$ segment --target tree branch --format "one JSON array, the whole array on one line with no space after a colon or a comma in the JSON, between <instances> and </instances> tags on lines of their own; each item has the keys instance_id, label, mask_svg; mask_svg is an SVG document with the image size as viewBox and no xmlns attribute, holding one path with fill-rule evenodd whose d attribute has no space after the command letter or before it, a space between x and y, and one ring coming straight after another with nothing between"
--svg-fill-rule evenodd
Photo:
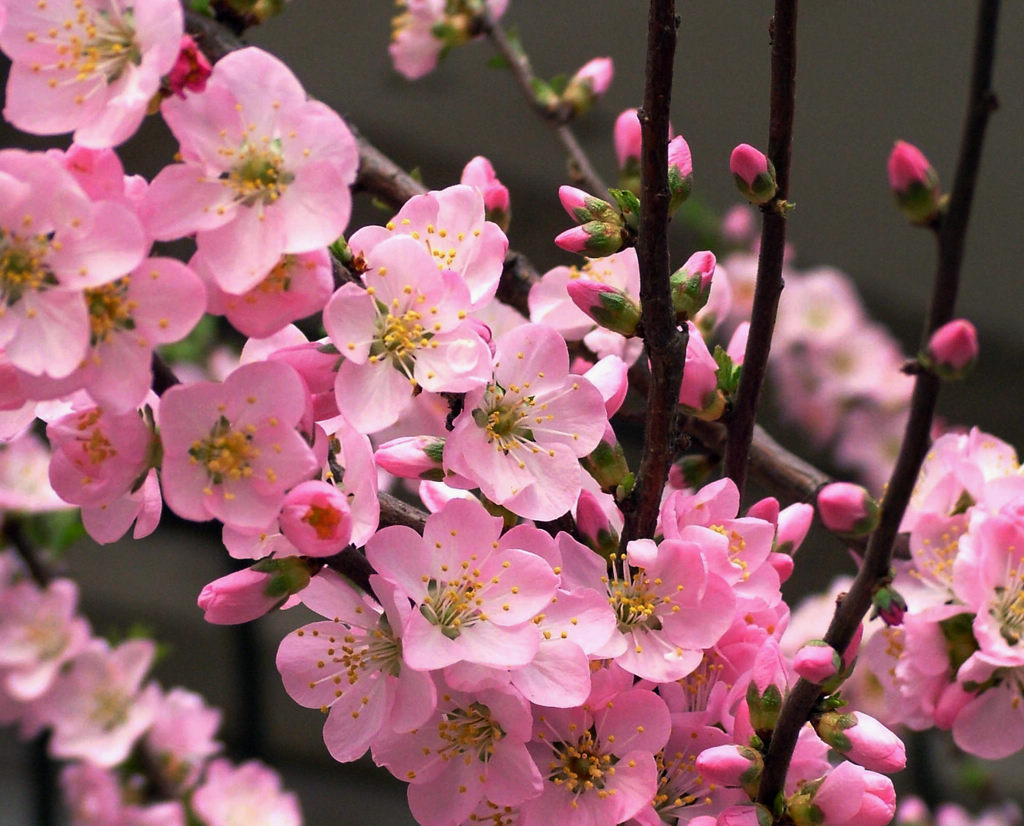
<instances>
[{"instance_id":1,"label":"tree branch","mask_svg":"<svg viewBox=\"0 0 1024 826\"><path fill-rule=\"evenodd\" d=\"M623 506L625 522L620 547L637 537L653 537L661 496L671 461L680 386L684 367L687 333L678 329L669 286L670 271L667 232L670 195L668 183L668 152L669 114L677 24L674 0L651 0L649 8L645 92L642 108L638 112L642 136L641 165L642 178L641 209L637 248L645 349L651 364L651 380L647 401L643 450L634 490Z\"/></svg>"},{"instance_id":2,"label":"tree branch","mask_svg":"<svg viewBox=\"0 0 1024 826\"><path fill-rule=\"evenodd\" d=\"M986 126L995 98L990 86L994 59L999 0L980 0L978 14L969 102L952 196L937 226L939 254L931 304L921 340L926 344L935 328L953 317L964 243ZM877 586L889 578L893 544L922 463L930 445L930 431L940 383L935 375L923 371L916 378L904 440L881 506L879 526L870 537L862 566L853 584L838 606L823 640L840 652L846 649L869 606ZM786 699L768 749L757 800L769 806L782 789L798 734L818 699L820 687L801 678Z\"/></svg>"},{"instance_id":3,"label":"tree branch","mask_svg":"<svg viewBox=\"0 0 1024 826\"><path fill-rule=\"evenodd\" d=\"M742 496L745 485L749 452L761 390L765 378L779 300L783 287L782 268L786 234L786 216L795 102L797 0L776 0L772 28L771 93L768 155L775 167L778 190L774 199L762 207L763 221L751 321L741 377L729 425L729 435L725 457L725 474L735 482Z\"/></svg>"}]
</instances>

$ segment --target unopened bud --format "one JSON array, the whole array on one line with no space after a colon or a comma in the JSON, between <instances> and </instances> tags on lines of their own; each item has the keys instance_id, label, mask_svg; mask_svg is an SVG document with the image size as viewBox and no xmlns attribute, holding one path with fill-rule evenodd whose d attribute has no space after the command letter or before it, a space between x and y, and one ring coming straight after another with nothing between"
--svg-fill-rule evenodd
<instances>
[{"instance_id":1,"label":"unopened bud","mask_svg":"<svg viewBox=\"0 0 1024 826\"><path fill-rule=\"evenodd\" d=\"M639 195L641 182L640 169L640 160L642 140L641 127L636 108L626 110L619 115L614 126L614 145L619 168L619 180L620 186Z\"/></svg>"},{"instance_id":2,"label":"unopened bud","mask_svg":"<svg viewBox=\"0 0 1024 826\"><path fill-rule=\"evenodd\" d=\"M611 58L594 58L581 67L569 81L561 97L561 102L569 107L576 116L587 112L596 100L606 92L610 85L614 75L614 66Z\"/></svg>"},{"instance_id":3,"label":"unopened bud","mask_svg":"<svg viewBox=\"0 0 1024 826\"><path fill-rule=\"evenodd\" d=\"M640 318L640 307L624 292L608 285L586 279L578 279L569 281L566 289L571 299L577 307L604 328L629 338L635 335Z\"/></svg>"},{"instance_id":4,"label":"unopened bud","mask_svg":"<svg viewBox=\"0 0 1024 826\"><path fill-rule=\"evenodd\" d=\"M960 379L969 373L976 361L979 350L977 331L973 324L965 319L955 319L942 326L934 332L930 339L926 350L921 359L925 366L944 379Z\"/></svg>"},{"instance_id":5,"label":"unopened bud","mask_svg":"<svg viewBox=\"0 0 1024 826\"><path fill-rule=\"evenodd\" d=\"M680 322L692 319L706 305L709 298L716 266L716 257L709 251L700 251L692 255L682 267L670 276L670 287L674 309L677 318Z\"/></svg>"},{"instance_id":6,"label":"unopened bud","mask_svg":"<svg viewBox=\"0 0 1024 826\"><path fill-rule=\"evenodd\" d=\"M593 258L600 258L609 256L622 249L624 242L621 224L610 224L597 221L589 221L580 226L574 227L558 235L554 240L557 245L567 251L584 255Z\"/></svg>"},{"instance_id":7,"label":"unopened bud","mask_svg":"<svg viewBox=\"0 0 1024 826\"><path fill-rule=\"evenodd\" d=\"M619 219L618 212L612 204L585 191L575 187L564 185L559 187L558 193L560 202L570 217L581 224L591 221L599 221L607 223L613 223Z\"/></svg>"},{"instance_id":8,"label":"unopened bud","mask_svg":"<svg viewBox=\"0 0 1024 826\"><path fill-rule=\"evenodd\" d=\"M820 685L838 674L843 669L843 663L839 652L822 640L810 640L798 650L793 659L793 669L801 677L809 681Z\"/></svg>"},{"instance_id":9,"label":"unopened bud","mask_svg":"<svg viewBox=\"0 0 1024 826\"><path fill-rule=\"evenodd\" d=\"M795 554L804 540L810 528L814 514L814 509L812 505L804 503L796 503L780 511L777 523L777 527L775 551L791 555Z\"/></svg>"},{"instance_id":10,"label":"unopened bud","mask_svg":"<svg viewBox=\"0 0 1024 826\"><path fill-rule=\"evenodd\" d=\"M880 617L890 627L901 625L908 607L906 601L898 591L890 585L879 588L872 597L873 608L872 617Z\"/></svg>"},{"instance_id":11,"label":"unopened bud","mask_svg":"<svg viewBox=\"0 0 1024 826\"><path fill-rule=\"evenodd\" d=\"M185 90L198 93L205 90L207 80L212 72L212 68L206 57L198 48L192 37L186 34L182 36L179 48L179 54L166 79L167 88L172 93L181 98L185 98Z\"/></svg>"},{"instance_id":12,"label":"unopened bud","mask_svg":"<svg viewBox=\"0 0 1024 826\"><path fill-rule=\"evenodd\" d=\"M757 149L747 144L740 144L732 152L730 158L730 169L737 187L744 198L756 205L765 204L774 198L778 189L775 169L770 159Z\"/></svg>"},{"instance_id":13,"label":"unopened bud","mask_svg":"<svg viewBox=\"0 0 1024 826\"><path fill-rule=\"evenodd\" d=\"M288 492L283 503L279 519L281 532L303 555L316 557L332 555L342 550L350 541L352 529L352 519L347 497L334 485L320 480L310 480L297 485Z\"/></svg>"},{"instance_id":14,"label":"unopened bud","mask_svg":"<svg viewBox=\"0 0 1024 826\"><path fill-rule=\"evenodd\" d=\"M427 436L399 437L380 445L374 453L374 460L378 466L398 477L434 481L444 481L442 458L445 442L443 438Z\"/></svg>"},{"instance_id":15,"label":"unopened bud","mask_svg":"<svg viewBox=\"0 0 1024 826\"><path fill-rule=\"evenodd\" d=\"M907 219L916 224L928 224L938 216L942 206L942 197L939 187L938 175L927 159L918 148L904 141L896 141L888 159L887 168L890 187L896 198L899 208Z\"/></svg>"},{"instance_id":16,"label":"unopened bud","mask_svg":"<svg viewBox=\"0 0 1024 826\"><path fill-rule=\"evenodd\" d=\"M508 230L510 219L510 199L508 190L497 177L492 165L488 159L482 156L475 156L463 169L460 183L476 187L483 194L486 219L496 224L504 231Z\"/></svg>"},{"instance_id":17,"label":"unopened bud","mask_svg":"<svg viewBox=\"0 0 1024 826\"><path fill-rule=\"evenodd\" d=\"M711 783L732 788L743 788L751 798L755 797L763 768L763 758L758 751L748 746L732 745L723 745L705 749L697 756L696 765L698 771Z\"/></svg>"},{"instance_id":18,"label":"unopened bud","mask_svg":"<svg viewBox=\"0 0 1024 826\"><path fill-rule=\"evenodd\" d=\"M630 473L623 449L618 442L610 425L607 425L602 440L592 452L582 460L583 466L598 483L603 491L614 494L618 486L626 484Z\"/></svg>"},{"instance_id":19,"label":"unopened bud","mask_svg":"<svg viewBox=\"0 0 1024 826\"><path fill-rule=\"evenodd\" d=\"M691 152L688 145L682 136L677 136L668 143L668 180L670 195L669 214L674 213L688 197L692 188L693 173Z\"/></svg>"},{"instance_id":20,"label":"unopened bud","mask_svg":"<svg viewBox=\"0 0 1024 826\"><path fill-rule=\"evenodd\" d=\"M264 560L249 568L241 570L220 578L204 586L198 598L198 605L204 612L204 619L213 624L237 624L247 622L262 616L281 604L292 594L301 590L309 583L310 569L302 559L297 557Z\"/></svg>"},{"instance_id":21,"label":"unopened bud","mask_svg":"<svg viewBox=\"0 0 1024 826\"><path fill-rule=\"evenodd\" d=\"M872 771L890 773L902 770L906 765L906 753L903 741L876 719L860 712L841 713L833 711L821 715L814 723L815 730L822 741L850 760Z\"/></svg>"},{"instance_id":22,"label":"unopened bud","mask_svg":"<svg viewBox=\"0 0 1024 826\"><path fill-rule=\"evenodd\" d=\"M854 538L863 536L874 530L878 523L878 504L863 487L851 483L839 482L827 485L819 492L817 501L819 514L826 528L844 538Z\"/></svg>"},{"instance_id":23,"label":"unopened bud","mask_svg":"<svg viewBox=\"0 0 1024 826\"><path fill-rule=\"evenodd\" d=\"M609 521L608 516L595 495L584 488L580 494L577 504L576 517L577 528L582 541L597 553L608 559L618 550L619 542L619 535Z\"/></svg>"}]
</instances>

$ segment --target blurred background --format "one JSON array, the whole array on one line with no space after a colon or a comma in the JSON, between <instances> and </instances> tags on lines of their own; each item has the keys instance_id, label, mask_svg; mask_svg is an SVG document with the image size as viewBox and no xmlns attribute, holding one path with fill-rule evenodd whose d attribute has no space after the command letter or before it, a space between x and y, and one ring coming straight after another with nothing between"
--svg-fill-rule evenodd
<instances>
[{"instance_id":1,"label":"blurred background","mask_svg":"<svg viewBox=\"0 0 1024 826\"><path fill-rule=\"evenodd\" d=\"M906 0L859 0L845 3L806 3L800 11L796 122L789 231L796 266L832 265L850 275L875 317L890 326L908 354L915 351L935 261L930 233L908 227L893 205L884 167L894 139L906 139L924 150L946 185L951 182L965 105L974 12L973 4ZM412 84L393 72L387 52L393 3L362 0L293 0L282 14L250 32L247 39L284 59L310 92L350 119L371 142L434 189L457 182L463 165L477 153L488 157L512 195L511 246L529 255L540 271L569 260L550 240L570 224L557 201L556 186L568 182L564 158L551 130L530 112L508 72L486 65L494 53L485 41L455 50L433 74ZM83 610L99 633L141 621L171 650L156 674L165 686L183 684L224 709L224 735L233 758L258 756L283 770L288 786L301 794L309 826L410 823L402 786L367 763L341 767L331 761L321 741L322 716L289 701L272 664L277 642L306 619L296 611L272 616L239 630L205 626L194 600L203 584L231 569L215 529L178 526L167 516L157 538L111 548L81 544L67 559L68 572L83 584ZM983 355L974 375L942 396L940 411L949 421L975 424L1019 446L1024 444L1021 385L1024 224L1024 3L1005 3L994 79L1000 105L990 124L968 241L958 314L975 321ZM713 3L682 2L671 121L693 150L695 195L720 214L737 201L727 162L731 148L742 141L766 148L770 1L718 0ZM516 28L539 76L570 74L592 57L612 56L617 76L607 96L574 128L598 170L610 182L616 177L611 130L619 111L641 104L647 5L636 0L514 0L503 24ZM32 824L48 786L39 784L37 758L7 730L0 731L0 825ZM176 149L159 122L152 119L122 152L127 169L152 177ZM853 570L840 547L826 539L805 548L795 589L824 586L838 568ZM947 787L968 802L991 793L1021 793L1017 770L974 765L969 783ZM947 761L952 745L942 736L919 746L904 782L947 784L936 768ZM391 216L362 197L351 226L382 222ZM25 138L4 126L3 146L67 145ZM692 252L682 228L673 228L675 265ZM798 432L783 433L798 449L805 441Z\"/></svg>"}]
</instances>

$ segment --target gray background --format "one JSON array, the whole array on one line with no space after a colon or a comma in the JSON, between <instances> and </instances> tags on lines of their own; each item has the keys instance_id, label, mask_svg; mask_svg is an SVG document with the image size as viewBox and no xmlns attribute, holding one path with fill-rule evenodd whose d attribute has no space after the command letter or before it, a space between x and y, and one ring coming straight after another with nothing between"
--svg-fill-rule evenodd
<instances>
[{"instance_id":1,"label":"gray background","mask_svg":"<svg viewBox=\"0 0 1024 826\"><path fill-rule=\"evenodd\" d=\"M790 233L798 266L831 264L851 274L876 317L892 325L908 352L916 348L920 317L935 266L929 233L906 227L894 208L886 185L885 160L895 138L911 140L925 151L947 185L951 180L966 92L974 4L928 0L819 2L804 2L799 25L798 96ZM455 51L433 75L411 84L392 72L386 50L393 4L382 0L294 0L284 14L252 32L252 40L286 60L311 93L349 117L366 136L406 168L419 167L428 186L441 187L456 181L463 164L476 153L488 156L513 194L511 242L543 268L567 260L549 240L569 224L556 199L555 187L566 180L561 150L547 127L530 114L507 73L486 67L491 51L485 42ZM214 534L173 532L154 540L118 549L79 548L69 559L70 571L85 582L84 608L100 631L141 619L173 647L158 676L167 685L184 683L231 712L224 729L237 757L254 747L286 769L289 786L302 792L310 826L410 823L400 790L385 796L386 775L333 765L320 743L320 714L299 708L286 698L271 664L278 639L303 621L296 613L268 618L240 633L205 625L192 605L201 586L227 569ZM978 424L1017 444L1024 443L1024 420L1018 413L1024 340L1019 331L1024 243L1020 193L1024 184L1024 2L1005 2L995 81L1002 107L992 120L969 239L959 313L975 321L981 333L982 361L971 379L942 398L941 409L950 419ZM682 2L672 119L693 150L696 192L719 211L736 202L728 168L728 153L736 143L766 144L769 3L764 0ZM593 56L612 55L617 79L606 98L577 129L605 179L615 178L610 128L618 112L641 101L646 4L636 0L514 0L505 22L517 25L539 75L569 73ZM0 825L31 823L27 755L6 731L0 735ZM152 123L124 149L128 167L153 175L155 148L166 159L172 150L158 123ZM263 687L264 697L248 722L239 710L242 686ZM352 226L388 217L363 201ZM676 234L675 262L690 254ZM828 566L805 556L803 566L826 572ZM22 141L6 131L6 145Z\"/></svg>"}]
</instances>

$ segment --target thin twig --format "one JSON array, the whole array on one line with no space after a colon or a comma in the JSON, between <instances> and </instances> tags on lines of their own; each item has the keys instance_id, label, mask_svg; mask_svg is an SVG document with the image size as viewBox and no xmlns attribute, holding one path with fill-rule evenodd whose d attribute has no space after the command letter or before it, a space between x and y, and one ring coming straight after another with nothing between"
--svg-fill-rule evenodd
<instances>
[{"instance_id":1,"label":"thin twig","mask_svg":"<svg viewBox=\"0 0 1024 826\"><path fill-rule=\"evenodd\" d=\"M607 191L607 186L596 171L568 124L572 112L566 108L550 109L537 101L533 83L536 78L527 55L511 41L504 29L486 9L481 16L482 29L506 62L512 72L516 82L530 106L544 121L550 124L566 152L580 183L595 196L603 197Z\"/></svg>"},{"instance_id":2,"label":"thin twig","mask_svg":"<svg viewBox=\"0 0 1024 826\"><path fill-rule=\"evenodd\" d=\"M984 135L995 98L991 86L999 5L999 0L979 0L969 102L953 191L948 208L937 225L939 257L931 304L922 339L926 343L934 329L952 317L958 288L963 248ZM894 540L930 442L930 431L940 383L932 373L922 372L916 377L909 418L900 452L882 502L879 526L871 536L860 571L850 589L838 605L824 640L836 650L845 650L872 601L873 592L889 578ZM786 773L799 732L819 698L819 687L801 678L789 694L783 706L765 760L757 801L770 806L783 787Z\"/></svg>"},{"instance_id":3,"label":"thin twig","mask_svg":"<svg viewBox=\"0 0 1024 826\"><path fill-rule=\"evenodd\" d=\"M782 268L786 234L786 216L795 102L797 0L776 0L772 27L771 94L768 156L775 167L778 190L774 199L762 208L763 222L750 327L741 377L729 425L729 436L725 457L725 474L735 482L742 496L745 484L750 446L762 386L765 378L779 300L783 287Z\"/></svg>"},{"instance_id":4,"label":"thin twig","mask_svg":"<svg viewBox=\"0 0 1024 826\"><path fill-rule=\"evenodd\" d=\"M668 156L669 114L677 24L674 0L651 0L649 10L645 90L643 105L638 114L642 135L641 165L642 177L641 210L637 249L645 349L651 365L651 383L647 398L644 444L634 490L623 506L625 522L621 538L623 548L631 539L653 537L661 495L672 459L672 449L688 332L678 330L669 287L670 266L667 233L670 195L668 183Z\"/></svg>"}]
</instances>

